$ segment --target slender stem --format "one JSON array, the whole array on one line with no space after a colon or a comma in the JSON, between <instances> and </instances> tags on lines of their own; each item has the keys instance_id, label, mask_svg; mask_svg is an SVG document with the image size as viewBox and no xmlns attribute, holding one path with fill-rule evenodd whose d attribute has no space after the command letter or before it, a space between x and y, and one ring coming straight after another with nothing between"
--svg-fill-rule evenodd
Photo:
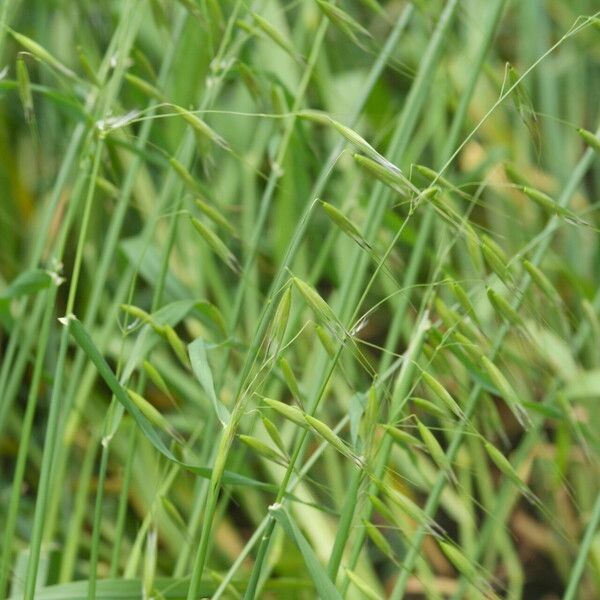
<instances>
[{"instance_id":1,"label":"slender stem","mask_svg":"<svg viewBox=\"0 0 600 600\"><path fill-rule=\"evenodd\" d=\"M103 440L96 497L93 522L91 551L89 564L90 564L88 583L88 599L93 600L96 596L97 567L99 551L101 524L104 493L109 453L109 444ZM111 412L110 408L107 414L107 419ZM115 400L111 406L115 406Z\"/></svg>"},{"instance_id":2,"label":"slender stem","mask_svg":"<svg viewBox=\"0 0 600 600\"><path fill-rule=\"evenodd\" d=\"M2 549L2 558L0 564L0 598L5 597L8 580L10 561L13 550L13 543L19 506L33 423L38 398L41 375L48 342L50 322L54 307L54 303L58 286L52 285L51 289L43 296L46 302L46 309L42 319L42 328L40 333L38 350L36 356L31 384L29 390L25 414L21 429L19 449L12 483L11 494L5 522Z\"/></svg>"},{"instance_id":3,"label":"slender stem","mask_svg":"<svg viewBox=\"0 0 600 600\"><path fill-rule=\"evenodd\" d=\"M60 415L60 400L62 393L65 360L69 339L69 319L61 334L58 356L47 424L42 464L37 495L30 549L30 555L27 569L24 600L33 600L38 570L46 507L48 496L52 482L51 466L53 461L57 440L57 432ZM67 315L72 312L76 296L84 248L98 173L103 146L102 141L98 140L90 174L90 181L80 230L67 303Z\"/></svg>"}]
</instances>

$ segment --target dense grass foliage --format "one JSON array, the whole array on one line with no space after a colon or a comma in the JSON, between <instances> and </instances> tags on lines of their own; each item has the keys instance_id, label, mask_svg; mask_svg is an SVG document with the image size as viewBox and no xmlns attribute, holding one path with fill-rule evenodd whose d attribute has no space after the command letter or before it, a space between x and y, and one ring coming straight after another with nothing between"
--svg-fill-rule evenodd
<instances>
[{"instance_id":1,"label":"dense grass foliage","mask_svg":"<svg viewBox=\"0 0 600 600\"><path fill-rule=\"evenodd\" d=\"M373 598L544 598L600 598L600 246L597 196L600 190L600 23L593 0L445 0L404 2L399 0L153 0L21 2L6 0L0 4L0 195L0 598Z\"/></svg>"}]
</instances>

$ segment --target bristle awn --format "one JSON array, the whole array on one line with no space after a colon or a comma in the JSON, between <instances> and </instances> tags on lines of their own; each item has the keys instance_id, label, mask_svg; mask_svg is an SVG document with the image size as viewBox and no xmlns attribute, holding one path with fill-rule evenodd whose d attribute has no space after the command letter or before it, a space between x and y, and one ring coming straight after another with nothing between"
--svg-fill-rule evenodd
<instances>
[{"instance_id":1,"label":"bristle awn","mask_svg":"<svg viewBox=\"0 0 600 600\"><path fill-rule=\"evenodd\" d=\"M275 424L266 416L262 415L261 418L263 425L269 436L284 456L287 456L287 450L279 431Z\"/></svg>"},{"instance_id":2,"label":"bristle awn","mask_svg":"<svg viewBox=\"0 0 600 600\"><path fill-rule=\"evenodd\" d=\"M529 416L520 401L517 394L508 381L496 365L485 356L481 356L481 363L490 379L501 395L519 423L525 430L529 427L531 423Z\"/></svg>"},{"instance_id":3,"label":"bristle awn","mask_svg":"<svg viewBox=\"0 0 600 600\"><path fill-rule=\"evenodd\" d=\"M582 138L588 146L600 154L600 139L597 135L592 132L582 128L578 128L577 131Z\"/></svg>"},{"instance_id":4,"label":"bristle awn","mask_svg":"<svg viewBox=\"0 0 600 600\"><path fill-rule=\"evenodd\" d=\"M10 33L18 43L36 58L45 63L57 71L71 79L77 79L76 74L59 61L43 47L35 41L30 38L11 29L9 29Z\"/></svg>"},{"instance_id":5,"label":"bristle awn","mask_svg":"<svg viewBox=\"0 0 600 600\"><path fill-rule=\"evenodd\" d=\"M289 363L286 358L281 356L278 361L278 365L280 368L285 382L292 395L297 402L301 405L302 401L302 397L299 386L297 380Z\"/></svg>"},{"instance_id":6,"label":"bristle awn","mask_svg":"<svg viewBox=\"0 0 600 600\"><path fill-rule=\"evenodd\" d=\"M165 102L165 96L160 91L145 80L133 74L127 73L124 78L134 87L150 98L152 98L161 102Z\"/></svg>"},{"instance_id":7,"label":"bristle awn","mask_svg":"<svg viewBox=\"0 0 600 600\"><path fill-rule=\"evenodd\" d=\"M255 23L260 30L264 34L293 58L296 62L302 62L302 59L288 39L288 38L281 33L266 19L254 12L252 12L252 17Z\"/></svg>"},{"instance_id":8,"label":"bristle awn","mask_svg":"<svg viewBox=\"0 0 600 600\"><path fill-rule=\"evenodd\" d=\"M210 229L199 220L194 217L190 216L191 223L214 253L235 273L239 273L239 264L235 256L218 236L215 232Z\"/></svg>"},{"instance_id":9,"label":"bristle awn","mask_svg":"<svg viewBox=\"0 0 600 600\"><path fill-rule=\"evenodd\" d=\"M524 268L530 276L535 284L546 297L557 305L562 305L562 299L558 291L541 269L529 261L525 259L522 262Z\"/></svg>"},{"instance_id":10,"label":"bristle awn","mask_svg":"<svg viewBox=\"0 0 600 600\"><path fill-rule=\"evenodd\" d=\"M310 415L304 413L304 417L309 426L330 445L343 455L350 459L360 467L362 466L362 460L353 453L348 446L331 428L321 421Z\"/></svg>"},{"instance_id":11,"label":"bristle awn","mask_svg":"<svg viewBox=\"0 0 600 600\"><path fill-rule=\"evenodd\" d=\"M217 133L201 119L196 115L189 111L177 105L172 104L173 109L189 124L197 135L205 138L224 149L229 151L231 148L225 139Z\"/></svg>"},{"instance_id":12,"label":"bristle awn","mask_svg":"<svg viewBox=\"0 0 600 600\"><path fill-rule=\"evenodd\" d=\"M132 402L134 403L143 415L147 418L149 422L165 432L178 441L182 441L182 437L178 433L161 413L150 403L142 396L131 389L126 389L127 393Z\"/></svg>"},{"instance_id":13,"label":"bristle awn","mask_svg":"<svg viewBox=\"0 0 600 600\"><path fill-rule=\"evenodd\" d=\"M338 209L334 206L326 202L322 201L321 204L325 212L332 222L361 247L371 251L371 246L361 234L357 227Z\"/></svg>"},{"instance_id":14,"label":"bristle awn","mask_svg":"<svg viewBox=\"0 0 600 600\"><path fill-rule=\"evenodd\" d=\"M381 600L381 597L361 578L354 572L348 569L345 570L347 577L353 585L360 593L362 598L365 598L365 600Z\"/></svg>"},{"instance_id":15,"label":"bristle awn","mask_svg":"<svg viewBox=\"0 0 600 600\"><path fill-rule=\"evenodd\" d=\"M269 398L264 398L263 400L266 405L286 419L306 429L309 427L302 411L295 407L289 405L277 400Z\"/></svg>"},{"instance_id":16,"label":"bristle awn","mask_svg":"<svg viewBox=\"0 0 600 600\"><path fill-rule=\"evenodd\" d=\"M194 202L198 209L217 225L223 228L231 235L236 235L236 231L234 227L222 214L219 210L208 204L202 197L195 197Z\"/></svg>"},{"instance_id":17,"label":"bristle awn","mask_svg":"<svg viewBox=\"0 0 600 600\"><path fill-rule=\"evenodd\" d=\"M276 356L282 346L289 318L291 303L291 286L287 285L279 302L268 334L267 353L270 357Z\"/></svg>"},{"instance_id":18,"label":"bristle awn","mask_svg":"<svg viewBox=\"0 0 600 600\"><path fill-rule=\"evenodd\" d=\"M160 390L174 403L175 403L174 399L164 379L155 367L148 361L144 359L143 364L143 368L145 372L148 376L154 385Z\"/></svg>"},{"instance_id":19,"label":"bristle awn","mask_svg":"<svg viewBox=\"0 0 600 600\"><path fill-rule=\"evenodd\" d=\"M421 437L430 455L439 468L443 470L449 477L453 483L458 484L456 477L442 447L432 432L416 417L417 426Z\"/></svg>"},{"instance_id":20,"label":"bristle awn","mask_svg":"<svg viewBox=\"0 0 600 600\"><path fill-rule=\"evenodd\" d=\"M464 419L465 417L464 413L451 395L440 382L431 375L424 371L422 375L423 382L444 405L460 419Z\"/></svg>"},{"instance_id":21,"label":"bristle awn","mask_svg":"<svg viewBox=\"0 0 600 600\"><path fill-rule=\"evenodd\" d=\"M491 288L487 288L487 295L491 305L500 316L509 323L517 327L524 327L524 321L517 312L504 297L497 293Z\"/></svg>"},{"instance_id":22,"label":"bristle awn","mask_svg":"<svg viewBox=\"0 0 600 600\"><path fill-rule=\"evenodd\" d=\"M365 528L368 536L377 548L386 556L396 563L395 553L389 543L377 527L368 521L363 520L363 525Z\"/></svg>"},{"instance_id":23,"label":"bristle awn","mask_svg":"<svg viewBox=\"0 0 600 600\"><path fill-rule=\"evenodd\" d=\"M340 8L330 2L323 0L316 0L319 7L330 21L335 26L348 36L355 44L361 47L361 43L356 34L366 37L371 37L369 32L357 21Z\"/></svg>"},{"instance_id":24,"label":"bristle awn","mask_svg":"<svg viewBox=\"0 0 600 600\"><path fill-rule=\"evenodd\" d=\"M251 449L257 454L265 459L285 467L288 462L286 458L278 452L262 442L262 441L252 436L241 434L238 437L240 441Z\"/></svg>"}]
</instances>

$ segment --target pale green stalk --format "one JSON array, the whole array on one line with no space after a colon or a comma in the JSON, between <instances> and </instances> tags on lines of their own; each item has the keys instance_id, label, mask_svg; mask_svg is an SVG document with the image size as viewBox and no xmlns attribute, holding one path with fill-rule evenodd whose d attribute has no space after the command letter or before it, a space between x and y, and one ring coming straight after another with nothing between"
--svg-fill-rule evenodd
<instances>
[{"instance_id":1,"label":"pale green stalk","mask_svg":"<svg viewBox=\"0 0 600 600\"><path fill-rule=\"evenodd\" d=\"M58 582L65 583L73 578L78 549L80 544L80 530L84 521L88 498L90 493L90 485L93 473L94 463L98 449L99 435L96 431L90 433L90 438L79 470L78 486L74 501L66 536L64 550L61 560Z\"/></svg>"},{"instance_id":2,"label":"pale green stalk","mask_svg":"<svg viewBox=\"0 0 600 600\"><path fill-rule=\"evenodd\" d=\"M49 333L50 318L53 312L55 298L58 287L54 285L42 296L46 302L45 313L42 318L43 327L40 333L38 351L36 355L32 379L28 395L26 409L20 433L20 441L12 484L11 493L6 515L2 544L2 559L0 563L0 598L5 596L10 570L11 558L22 487L34 418L37 404L38 393Z\"/></svg>"},{"instance_id":3,"label":"pale green stalk","mask_svg":"<svg viewBox=\"0 0 600 600\"><path fill-rule=\"evenodd\" d=\"M100 532L105 484L109 453L109 442L103 438L101 445L102 447L99 474L97 481L97 490L93 521L91 550L89 564L88 591L88 599L93 600L96 596L97 564L98 562L100 539ZM107 412L105 423L110 426L112 410L116 405L114 398Z\"/></svg>"},{"instance_id":4,"label":"pale green stalk","mask_svg":"<svg viewBox=\"0 0 600 600\"><path fill-rule=\"evenodd\" d=\"M136 448L138 431L136 426L132 424L129 434L128 448L119 498L115 530L115 537L110 565L110 577L115 578L118 573L121 549L128 505L130 487L132 478L134 457Z\"/></svg>"},{"instance_id":5,"label":"pale green stalk","mask_svg":"<svg viewBox=\"0 0 600 600\"><path fill-rule=\"evenodd\" d=\"M61 335L58 357L47 422L43 459L39 482L30 548L30 554L27 571L25 590L25 600L33 600L38 570L47 500L52 483L51 467L57 442L57 432L60 415L60 400L62 392L64 365L69 338L69 321L66 322ZM103 145L99 139L90 173L90 181L78 241L66 308L66 315L70 314L74 307L83 256L83 251L92 205Z\"/></svg>"}]
</instances>

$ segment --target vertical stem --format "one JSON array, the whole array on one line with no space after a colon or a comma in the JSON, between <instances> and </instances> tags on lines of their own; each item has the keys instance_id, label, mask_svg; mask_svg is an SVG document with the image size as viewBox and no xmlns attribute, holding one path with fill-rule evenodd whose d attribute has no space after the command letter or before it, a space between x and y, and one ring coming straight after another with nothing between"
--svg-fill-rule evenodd
<instances>
[{"instance_id":1,"label":"vertical stem","mask_svg":"<svg viewBox=\"0 0 600 600\"><path fill-rule=\"evenodd\" d=\"M38 570L47 500L52 483L51 465L53 461L57 440L57 432L60 415L60 401L62 394L64 366L69 339L69 331L70 323L68 316L73 310L81 268L84 246L86 239L95 187L103 146L102 141L98 139L90 175L90 180L77 247L67 303L67 321L62 331L61 336L54 382L50 403L46 432L41 470L35 509L29 560L27 568L24 598L28 600L33 600L34 596Z\"/></svg>"}]
</instances>

